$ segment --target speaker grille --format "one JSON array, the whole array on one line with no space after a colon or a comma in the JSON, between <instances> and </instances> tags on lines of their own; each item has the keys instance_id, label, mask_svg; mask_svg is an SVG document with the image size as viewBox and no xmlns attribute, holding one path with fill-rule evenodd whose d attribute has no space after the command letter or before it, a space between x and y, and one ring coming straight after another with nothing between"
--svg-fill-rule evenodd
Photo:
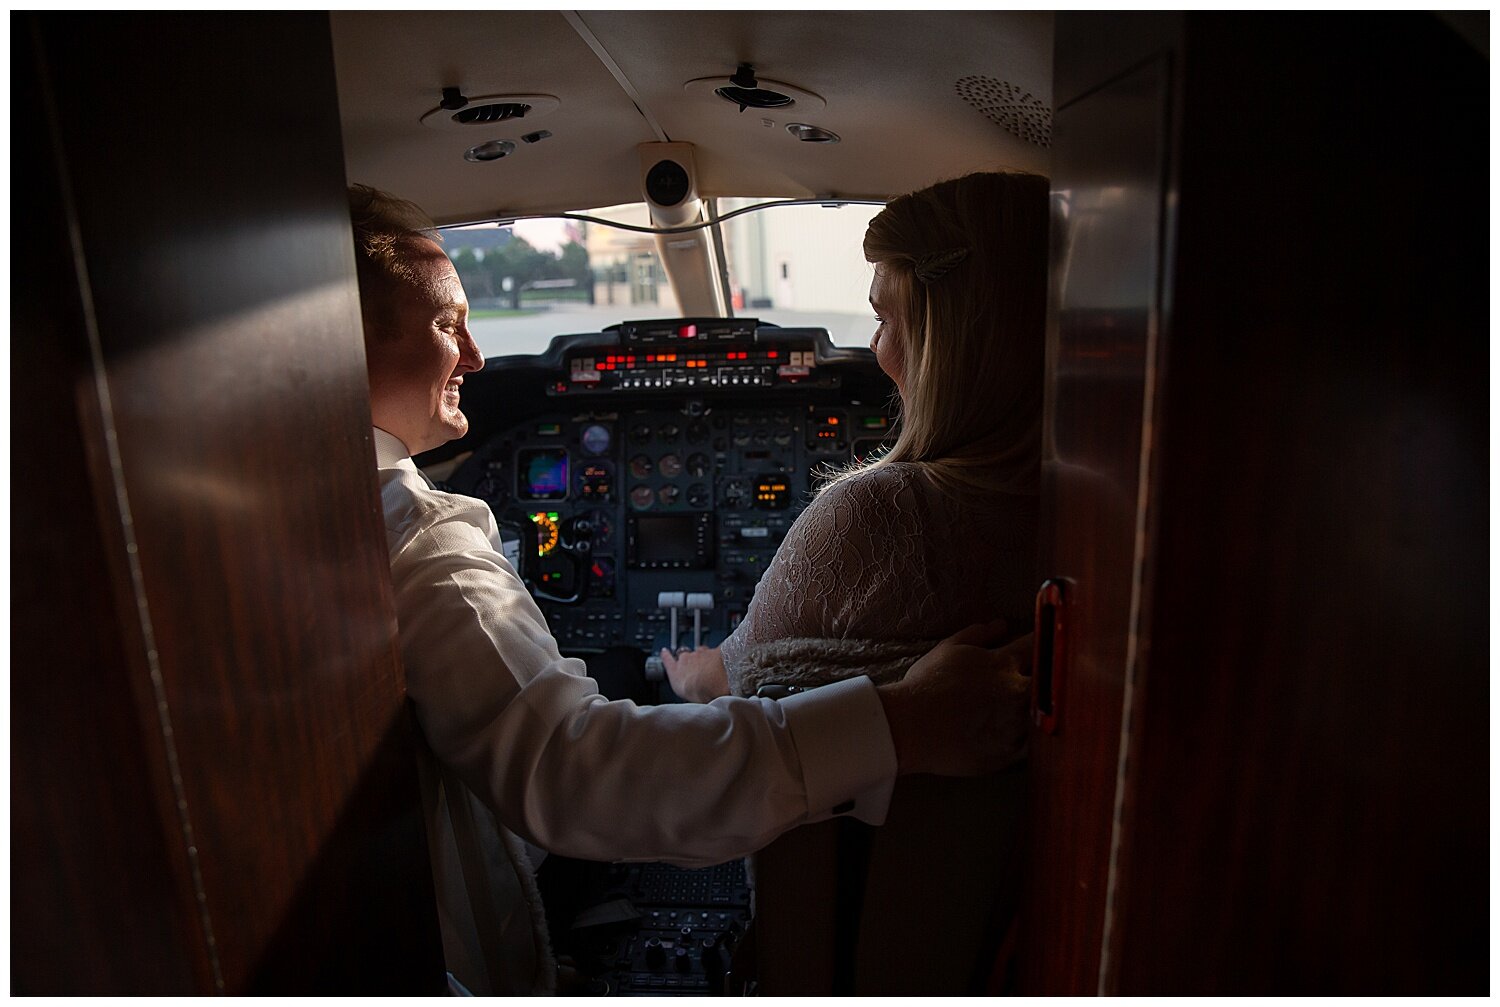
<instances>
[{"instance_id":1,"label":"speaker grille","mask_svg":"<svg viewBox=\"0 0 1500 1007\"><path fill-rule=\"evenodd\" d=\"M1030 93L1012 83L985 76L968 76L958 80L955 85L956 93L988 118L1019 139L1043 148L1050 148L1052 129L1052 112L1049 106Z\"/></svg>"}]
</instances>

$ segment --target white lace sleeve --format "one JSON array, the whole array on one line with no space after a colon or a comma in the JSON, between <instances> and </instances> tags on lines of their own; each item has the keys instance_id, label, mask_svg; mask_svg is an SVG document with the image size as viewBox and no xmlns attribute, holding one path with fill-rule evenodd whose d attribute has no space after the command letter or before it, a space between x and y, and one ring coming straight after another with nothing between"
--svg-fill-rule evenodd
<instances>
[{"instance_id":1,"label":"white lace sleeve","mask_svg":"<svg viewBox=\"0 0 1500 1007\"><path fill-rule=\"evenodd\" d=\"M744 620L721 649L733 686L748 649L766 642L803 637L885 640L927 637L936 620L935 603L928 587L928 551L912 471L904 466L887 466L845 480L816 497L795 523L759 583Z\"/></svg>"}]
</instances>

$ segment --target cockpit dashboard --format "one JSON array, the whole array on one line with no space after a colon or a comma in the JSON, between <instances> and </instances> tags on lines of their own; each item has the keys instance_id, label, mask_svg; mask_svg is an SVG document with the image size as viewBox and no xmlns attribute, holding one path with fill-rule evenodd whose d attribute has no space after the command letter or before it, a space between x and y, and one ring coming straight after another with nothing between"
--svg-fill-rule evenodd
<instances>
[{"instance_id":1,"label":"cockpit dashboard","mask_svg":"<svg viewBox=\"0 0 1500 1007\"><path fill-rule=\"evenodd\" d=\"M495 358L465 380L463 402L471 427L466 437L417 458L417 463L454 491L484 499L495 513L508 556L526 582L564 652L586 655L621 647L654 654L658 649L716 645L737 626L769 561L824 478L890 444L897 424L894 389L868 350L834 347L825 329L776 327L747 319L666 319L623 323L603 332L557 336L543 354Z\"/></svg>"}]
</instances>

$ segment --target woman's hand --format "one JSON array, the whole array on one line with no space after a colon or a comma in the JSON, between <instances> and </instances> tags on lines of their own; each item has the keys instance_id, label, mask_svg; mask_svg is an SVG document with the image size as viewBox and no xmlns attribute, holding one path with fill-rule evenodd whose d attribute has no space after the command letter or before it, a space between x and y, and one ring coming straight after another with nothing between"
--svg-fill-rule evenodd
<instances>
[{"instance_id":1,"label":"woman's hand","mask_svg":"<svg viewBox=\"0 0 1500 1007\"><path fill-rule=\"evenodd\" d=\"M674 657L668 649L662 649L660 656L673 691L682 698L690 702L707 703L718 697L729 695L727 674L719 648L707 647L696 650L683 649Z\"/></svg>"}]
</instances>

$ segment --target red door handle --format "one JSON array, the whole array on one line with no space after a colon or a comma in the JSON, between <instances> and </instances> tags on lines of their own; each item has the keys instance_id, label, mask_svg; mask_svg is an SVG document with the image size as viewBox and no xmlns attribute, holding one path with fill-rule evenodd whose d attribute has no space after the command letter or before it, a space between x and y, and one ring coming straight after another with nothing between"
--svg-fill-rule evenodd
<instances>
[{"instance_id":1,"label":"red door handle","mask_svg":"<svg viewBox=\"0 0 1500 1007\"><path fill-rule=\"evenodd\" d=\"M1065 581L1058 579L1047 579L1037 593L1035 612L1035 642L1032 673L1032 712L1035 725L1047 734L1057 734L1060 713L1061 679L1066 663L1065 628L1066 624Z\"/></svg>"}]
</instances>

